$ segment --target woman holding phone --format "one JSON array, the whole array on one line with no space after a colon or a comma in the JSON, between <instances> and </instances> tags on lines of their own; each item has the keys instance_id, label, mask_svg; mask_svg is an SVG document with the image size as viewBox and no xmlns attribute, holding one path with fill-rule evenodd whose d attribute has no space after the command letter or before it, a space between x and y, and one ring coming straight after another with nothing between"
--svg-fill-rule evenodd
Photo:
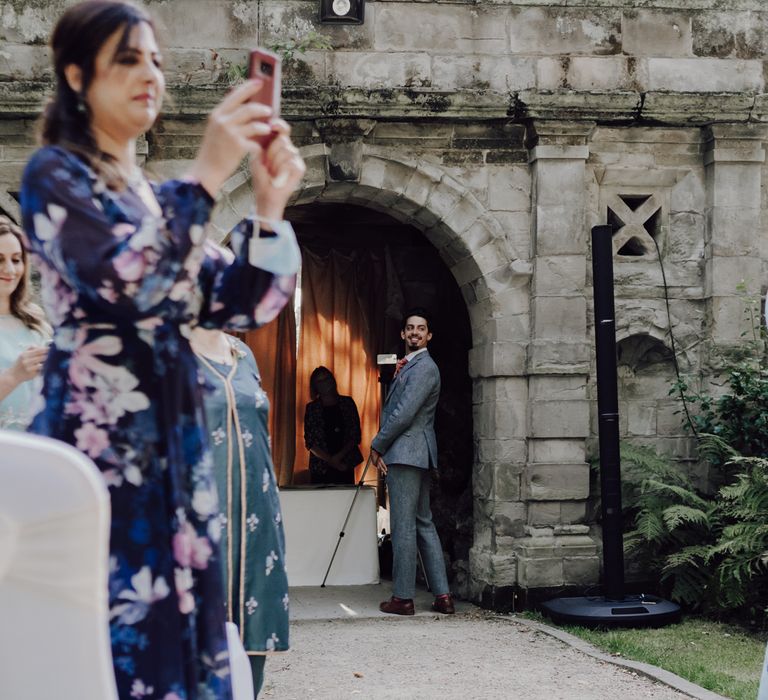
<instances>
[{"instance_id":1,"label":"woman holding phone","mask_svg":"<svg viewBox=\"0 0 768 700\"><path fill-rule=\"evenodd\" d=\"M29 301L29 264L20 229L7 218L0 215L0 428L19 430L24 430L31 419L31 409L41 388L39 379L42 367L48 352L46 344L50 336L50 328L45 321L41 309Z\"/></svg>"},{"instance_id":2,"label":"woman holding phone","mask_svg":"<svg viewBox=\"0 0 768 700\"><path fill-rule=\"evenodd\" d=\"M69 442L94 459L110 489L112 508L109 591L112 651L120 700L150 697L171 700L231 698L231 685L224 624L225 613L219 553L220 520L204 421L203 396L195 358L188 341L191 327L252 329L273 319L292 294L300 257L293 230L282 218L286 201L305 171L285 123L272 117L270 109L252 101L262 83L251 80L231 91L210 114L197 157L182 178L157 185L146 180L136 163L135 140L156 121L164 90L162 62L151 19L143 9L122 1L90 0L68 7L51 35L57 90L43 117L43 147L34 154L25 168L21 196L24 226L41 267L43 302L56 330L44 373L43 404L29 430ZM239 223L231 233L232 263L206 243L206 228L216 193L245 156L249 155L257 214ZM274 133L266 149L255 139Z\"/></svg>"}]
</instances>

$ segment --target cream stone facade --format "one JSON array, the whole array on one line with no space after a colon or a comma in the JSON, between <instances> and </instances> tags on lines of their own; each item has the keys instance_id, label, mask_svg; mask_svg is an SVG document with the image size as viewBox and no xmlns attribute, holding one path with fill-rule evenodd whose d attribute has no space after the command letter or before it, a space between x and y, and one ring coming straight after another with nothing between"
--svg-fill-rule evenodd
<instances>
[{"instance_id":1,"label":"cream stone facade","mask_svg":"<svg viewBox=\"0 0 768 700\"><path fill-rule=\"evenodd\" d=\"M420 230L439 252L462 291L472 327L472 347L468 360L474 387L473 541L458 592L493 608L513 608L531 591L595 584L599 578L599 545L588 508L596 429L589 231L594 224L614 223L622 434L680 460L683 468L698 469L694 446L683 429L675 397L668 394L673 373L661 261L681 370L705 384L716 376L713 350L739 344L748 328L743 296L758 300L766 285L766 163L768 8L762 0L368 0L363 26L320 26L317 0L155 0L144 3L162 24L170 98L164 117L141 144L149 168L160 175L180 172L194 153L208 111L224 93L232 66L245 63L248 48L318 31L329 37L334 49L297 54L287 68L284 108L309 169L293 205L348 203L380 211ZM45 42L64 0L0 3L0 209L16 216L19 174L34 144L34 121L52 82ZM248 208L248 181L243 171L229 180L216 223L223 227Z\"/></svg>"}]
</instances>

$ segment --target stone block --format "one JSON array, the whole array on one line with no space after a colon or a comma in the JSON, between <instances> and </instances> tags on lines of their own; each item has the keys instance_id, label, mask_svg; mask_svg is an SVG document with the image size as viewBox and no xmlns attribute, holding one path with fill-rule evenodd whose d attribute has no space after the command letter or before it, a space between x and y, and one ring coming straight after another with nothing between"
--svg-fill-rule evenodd
<instances>
[{"instance_id":1,"label":"stone block","mask_svg":"<svg viewBox=\"0 0 768 700\"><path fill-rule=\"evenodd\" d=\"M343 87L358 87L372 89L400 87L423 83L428 84L431 80L431 59L427 53L405 53L389 54L386 60L382 60L381 54L374 52L342 52L329 52L326 63L327 75Z\"/></svg>"},{"instance_id":2,"label":"stone block","mask_svg":"<svg viewBox=\"0 0 768 700\"><path fill-rule=\"evenodd\" d=\"M529 439L529 453L531 462L552 463L579 463L586 460L585 453L585 445L583 439Z\"/></svg>"},{"instance_id":3,"label":"stone block","mask_svg":"<svg viewBox=\"0 0 768 700\"><path fill-rule=\"evenodd\" d=\"M532 294L538 297L545 296L555 296L580 295L584 293L587 264L585 255L553 255L537 257L534 261L534 273L532 287Z\"/></svg>"},{"instance_id":4,"label":"stone block","mask_svg":"<svg viewBox=\"0 0 768 700\"><path fill-rule=\"evenodd\" d=\"M585 437L590 434L589 425L589 402L585 400L559 401L536 400L530 402L530 415L529 424L531 437L546 438L570 438Z\"/></svg>"},{"instance_id":5,"label":"stone block","mask_svg":"<svg viewBox=\"0 0 768 700\"><path fill-rule=\"evenodd\" d=\"M518 583L524 588L537 588L561 586L564 582L563 560L559 557L536 559L530 559L520 556L518 563Z\"/></svg>"},{"instance_id":6,"label":"stone block","mask_svg":"<svg viewBox=\"0 0 768 700\"><path fill-rule=\"evenodd\" d=\"M521 497L521 473L523 469L522 463L494 463L492 468L493 476L493 495L496 500L500 502L511 502L520 501ZM513 535L519 537L521 533Z\"/></svg>"},{"instance_id":7,"label":"stone block","mask_svg":"<svg viewBox=\"0 0 768 700\"><path fill-rule=\"evenodd\" d=\"M484 7L467 8L460 5L443 5L437 13L431 4L409 3L383 3L377 5L375 28L375 47L378 52L389 52L387 56L392 56L394 52L420 50L448 53L467 54L503 54L506 47L506 12L504 8Z\"/></svg>"},{"instance_id":8,"label":"stone block","mask_svg":"<svg viewBox=\"0 0 768 700\"><path fill-rule=\"evenodd\" d=\"M532 502L528 504L528 513L527 524L533 526L553 526L561 523L561 513L560 502L555 501L551 502Z\"/></svg>"},{"instance_id":9,"label":"stone block","mask_svg":"<svg viewBox=\"0 0 768 700\"><path fill-rule=\"evenodd\" d=\"M514 54L539 55L594 54L612 54L619 53L621 49L617 38L621 35L620 11L604 8L598 14L590 8L583 9L559 7L531 7L512 10L510 26L510 51Z\"/></svg>"},{"instance_id":10,"label":"stone block","mask_svg":"<svg viewBox=\"0 0 768 700\"><path fill-rule=\"evenodd\" d=\"M567 87L577 90L609 90L626 89L631 87L630 76L626 58L622 56L606 56L602 57L588 56L571 56L566 73L566 81Z\"/></svg>"},{"instance_id":11,"label":"stone block","mask_svg":"<svg viewBox=\"0 0 768 700\"><path fill-rule=\"evenodd\" d=\"M565 585L583 586L598 583L600 563L596 553L591 556L585 557L567 557L563 559L563 573Z\"/></svg>"},{"instance_id":12,"label":"stone block","mask_svg":"<svg viewBox=\"0 0 768 700\"><path fill-rule=\"evenodd\" d=\"M657 401L657 411L656 434L666 436L677 436L684 433L684 426L685 418L681 400L666 399Z\"/></svg>"},{"instance_id":13,"label":"stone block","mask_svg":"<svg viewBox=\"0 0 768 700\"><path fill-rule=\"evenodd\" d=\"M537 159L534 165L536 182L534 193L534 200L538 209L545 207L569 207L583 210L586 182L586 173L584 160L576 158L566 158L563 152L563 159ZM536 147L536 153L542 153L545 148L575 148L582 149L583 147L568 147L540 145ZM589 154L587 149L585 157Z\"/></svg>"},{"instance_id":14,"label":"stone block","mask_svg":"<svg viewBox=\"0 0 768 700\"><path fill-rule=\"evenodd\" d=\"M739 12L727 11L723 12L711 11L693 13L693 51L696 55L722 58L732 56L739 58L760 58L768 54L768 38L767 34L768 20L764 12ZM758 5L762 11L765 6ZM726 7L729 11L736 8Z\"/></svg>"},{"instance_id":15,"label":"stone block","mask_svg":"<svg viewBox=\"0 0 768 700\"><path fill-rule=\"evenodd\" d=\"M526 462L527 452L526 440L522 439L511 439L497 437L490 439L479 438L476 442L477 451L476 462L507 463L505 464L522 463Z\"/></svg>"},{"instance_id":16,"label":"stone block","mask_svg":"<svg viewBox=\"0 0 768 700\"><path fill-rule=\"evenodd\" d=\"M161 23L164 44L171 47L186 48L208 47L217 49L230 48L238 48L249 45L257 46L259 37L256 7L247 8L247 3L238 3L240 7L237 16L233 15L228 3L212 3L207 0L184 0L183 10L179 1L152 4L152 14Z\"/></svg>"},{"instance_id":17,"label":"stone block","mask_svg":"<svg viewBox=\"0 0 768 700\"><path fill-rule=\"evenodd\" d=\"M627 430L629 435L655 435L656 431L657 418L656 401L627 401Z\"/></svg>"},{"instance_id":18,"label":"stone block","mask_svg":"<svg viewBox=\"0 0 768 700\"><path fill-rule=\"evenodd\" d=\"M554 206L535 206L535 228L533 234L533 253L537 256L575 254L585 255L587 251L587 230L585 212L583 207Z\"/></svg>"},{"instance_id":19,"label":"stone block","mask_svg":"<svg viewBox=\"0 0 768 700\"><path fill-rule=\"evenodd\" d=\"M582 296L549 296L545 297L534 297L532 301L534 336L537 340L547 339L572 341L584 339L587 330L586 307L586 299Z\"/></svg>"},{"instance_id":20,"label":"stone block","mask_svg":"<svg viewBox=\"0 0 768 700\"><path fill-rule=\"evenodd\" d=\"M742 344L745 334L751 333L750 325L744 309L744 301L739 297L732 296L718 297L713 296L709 302L711 325L710 333L713 340L717 343L731 343Z\"/></svg>"},{"instance_id":21,"label":"stone block","mask_svg":"<svg viewBox=\"0 0 768 700\"><path fill-rule=\"evenodd\" d=\"M499 211L530 211L531 201L531 176L527 166L487 166L489 178L488 185L488 201L491 209Z\"/></svg>"},{"instance_id":22,"label":"stone block","mask_svg":"<svg viewBox=\"0 0 768 700\"><path fill-rule=\"evenodd\" d=\"M555 529L570 530L578 534L564 534L559 536L555 536L555 552L561 554L566 557L594 556L597 550L595 541L588 535L589 527L581 525L563 527Z\"/></svg>"},{"instance_id":23,"label":"stone block","mask_svg":"<svg viewBox=\"0 0 768 700\"><path fill-rule=\"evenodd\" d=\"M469 353L469 368L470 376L475 377L510 376L519 376L524 374L526 370L526 343L514 342L494 342L472 348Z\"/></svg>"},{"instance_id":24,"label":"stone block","mask_svg":"<svg viewBox=\"0 0 768 700\"><path fill-rule=\"evenodd\" d=\"M527 433L527 403L523 400L509 400L507 401L486 401L473 407L474 432L477 436L490 438L496 435L503 435L507 437L525 437Z\"/></svg>"},{"instance_id":25,"label":"stone block","mask_svg":"<svg viewBox=\"0 0 768 700\"><path fill-rule=\"evenodd\" d=\"M472 89L507 94L514 91L532 88L536 85L535 58L470 54L455 56L442 54L432 57L432 88L450 90Z\"/></svg>"},{"instance_id":26,"label":"stone block","mask_svg":"<svg viewBox=\"0 0 768 700\"><path fill-rule=\"evenodd\" d=\"M525 503L515 502L496 502L493 515L494 531L498 537L520 537L524 536L524 531L527 505Z\"/></svg>"},{"instance_id":27,"label":"stone block","mask_svg":"<svg viewBox=\"0 0 768 700\"><path fill-rule=\"evenodd\" d=\"M583 400L587 398L586 392L587 382L586 377L563 376L531 376L529 380L529 394L532 400L561 400L565 401L576 400Z\"/></svg>"},{"instance_id":28,"label":"stone block","mask_svg":"<svg viewBox=\"0 0 768 700\"><path fill-rule=\"evenodd\" d=\"M572 524L583 523L586 518L586 513L587 507L585 502L571 501L560 502L561 517L560 515L562 524Z\"/></svg>"},{"instance_id":29,"label":"stone block","mask_svg":"<svg viewBox=\"0 0 768 700\"><path fill-rule=\"evenodd\" d=\"M538 90L547 91L552 91L562 88L566 84L565 73L565 68L568 62L559 57L553 57L543 56L538 59L536 66L536 77Z\"/></svg>"},{"instance_id":30,"label":"stone block","mask_svg":"<svg viewBox=\"0 0 768 700\"><path fill-rule=\"evenodd\" d=\"M739 295L740 292L738 288L741 282L751 282L753 287L756 281L761 279L762 273L761 261L755 257L724 257L718 256L710 259L707 264L706 271L705 292L708 296L723 297ZM742 300L742 316L745 310ZM726 247L722 242L720 248Z\"/></svg>"},{"instance_id":31,"label":"stone block","mask_svg":"<svg viewBox=\"0 0 768 700\"><path fill-rule=\"evenodd\" d=\"M622 49L625 54L637 56L661 56L665 57L682 56L691 56L693 44L691 15L677 12L637 9L639 10L624 10L622 18Z\"/></svg>"},{"instance_id":32,"label":"stone block","mask_svg":"<svg viewBox=\"0 0 768 700\"><path fill-rule=\"evenodd\" d=\"M692 260L699 261L704 257L705 243L706 220L704 216L694 211L680 211L669 215L669 231L664 241L664 257L671 260Z\"/></svg>"},{"instance_id":33,"label":"stone block","mask_svg":"<svg viewBox=\"0 0 768 700\"><path fill-rule=\"evenodd\" d=\"M587 375L590 370L590 347L585 340L579 341L560 340L556 341L543 339L535 340L528 344L528 371L533 374L546 374L563 375L570 374Z\"/></svg>"},{"instance_id":34,"label":"stone block","mask_svg":"<svg viewBox=\"0 0 768 700\"><path fill-rule=\"evenodd\" d=\"M647 59L648 73L648 84L645 88L652 91L715 93L742 92L761 92L764 87L764 80L762 62L758 60L717 59L713 58L668 58L652 57Z\"/></svg>"},{"instance_id":35,"label":"stone block","mask_svg":"<svg viewBox=\"0 0 768 700\"><path fill-rule=\"evenodd\" d=\"M494 211L493 215L501 227L508 246L510 258L530 259L532 243L531 218L529 211L512 212L500 211Z\"/></svg>"},{"instance_id":36,"label":"stone block","mask_svg":"<svg viewBox=\"0 0 768 700\"><path fill-rule=\"evenodd\" d=\"M481 344L510 341L518 343L520 338L526 338L530 336L530 318L528 314L511 315L501 318L480 319L480 324L473 330L473 337L476 343Z\"/></svg>"},{"instance_id":37,"label":"stone block","mask_svg":"<svg viewBox=\"0 0 768 700\"><path fill-rule=\"evenodd\" d=\"M589 495L589 465L585 463L578 463L570 464L566 463L552 464L529 463L526 467L523 477L523 492L524 498L534 501L569 500L577 500L586 499Z\"/></svg>"},{"instance_id":38,"label":"stone block","mask_svg":"<svg viewBox=\"0 0 768 700\"><path fill-rule=\"evenodd\" d=\"M761 163L725 162L716 162L707 169L706 193L709 206L717 207L745 207L751 209L759 208L761 184Z\"/></svg>"},{"instance_id":39,"label":"stone block","mask_svg":"<svg viewBox=\"0 0 768 700\"><path fill-rule=\"evenodd\" d=\"M452 211L443 218L444 223L452 229L455 233L460 234L467 230L481 219L486 213L485 207L481 203L471 192L467 191L462 198L458 200Z\"/></svg>"}]
</instances>

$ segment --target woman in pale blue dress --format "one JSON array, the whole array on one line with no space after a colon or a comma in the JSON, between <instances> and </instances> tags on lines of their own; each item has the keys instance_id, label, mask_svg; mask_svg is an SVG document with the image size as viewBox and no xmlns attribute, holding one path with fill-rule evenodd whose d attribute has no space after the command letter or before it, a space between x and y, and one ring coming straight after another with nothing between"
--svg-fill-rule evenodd
<instances>
[{"instance_id":1,"label":"woman in pale blue dress","mask_svg":"<svg viewBox=\"0 0 768 700\"><path fill-rule=\"evenodd\" d=\"M41 388L40 376L43 363L47 355L47 341L50 336L50 330L40 309L29 301L29 267L20 229L5 217L0 216L0 428L22 430L26 428L32 417L32 412Z\"/></svg>"}]
</instances>

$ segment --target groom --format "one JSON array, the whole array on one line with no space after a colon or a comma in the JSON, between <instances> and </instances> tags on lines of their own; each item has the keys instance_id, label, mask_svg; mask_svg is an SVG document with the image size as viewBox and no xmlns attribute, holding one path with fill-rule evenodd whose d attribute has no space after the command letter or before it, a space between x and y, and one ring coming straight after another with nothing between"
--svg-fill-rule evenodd
<instances>
[{"instance_id":1,"label":"groom","mask_svg":"<svg viewBox=\"0 0 768 700\"><path fill-rule=\"evenodd\" d=\"M423 560L428 582L435 596L431 609L446 614L453 614L455 610L448 586L441 544L430 512L430 469L437 469L437 447L433 421L440 392L440 374L426 347L431 338L428 311L415 307L407 312L402 323L401 337L405 342L406 356L398 362L392 385L382 409L381 429L372 441L371 453L374 464L386 478L390 501L390 522L393 551L393 596L380 604L380 610L388 614L414 615L413 599L415 588L417 545Z\"/></svg>"}]
</instances>

